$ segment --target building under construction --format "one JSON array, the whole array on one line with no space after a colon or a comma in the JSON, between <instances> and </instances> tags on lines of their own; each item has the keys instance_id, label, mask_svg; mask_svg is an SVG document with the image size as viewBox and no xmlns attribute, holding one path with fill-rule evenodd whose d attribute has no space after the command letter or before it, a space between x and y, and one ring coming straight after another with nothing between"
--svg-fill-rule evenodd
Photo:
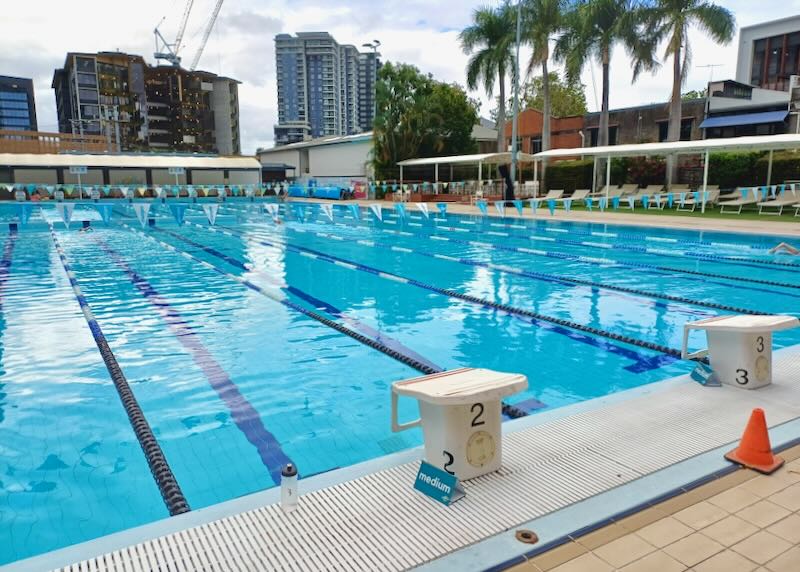
<instances>
[{"instance_id":1,"label":"building under construction","mask_svg":"<svg viewBox=\"0 0 800 572\"><path fill-rule=\"evenodd\" d=\"M238 81L202 71L192 71L169 65L149 66L141 56L118 52L76 53L69 52L63 67L55 71L52 84L56 97L59 132L80 135L102 135L106 137L111 151L173 151L215 153L230 155L240 154Z\"/></svg>"}]
</instances>

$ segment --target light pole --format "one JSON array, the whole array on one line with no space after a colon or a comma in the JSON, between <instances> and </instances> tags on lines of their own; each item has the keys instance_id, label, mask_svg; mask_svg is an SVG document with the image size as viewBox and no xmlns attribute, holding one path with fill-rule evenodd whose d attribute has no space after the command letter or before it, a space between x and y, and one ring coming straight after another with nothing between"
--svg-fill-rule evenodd
<instances>
[{"instance_id":1,"label":"light pole","mask_svg":"<svg viewBox=\"0 0 800 572\"><path fill-rule=\"evenodd\" d=\"M371 42L362 44L362 47L368 48L372 50L374 55L374 65L375 63L374 71L375 75L373 81L373 116L372 120L374 121L377 115L377 60L378 54L377 49L382 43L378 40L374 40Z\"/></svg>"},{"instance_id":2,"label":"light pole","mask_svg":"<svg viewBox=\"0 0 800 572\"><path fill-rule=\"evenodd\" d=\"M518 128L519 94L519 56L521 36L522 4L522 0L518 0L517 11L516 34L516 52L514 64L514 84L513 88L514 96L513 100L512 137L512 152L510 174L513 186L516 181L516 174L518 147L517 136ZM505 129L505 124L500 128Z\"/></svg>"}]
</instances>

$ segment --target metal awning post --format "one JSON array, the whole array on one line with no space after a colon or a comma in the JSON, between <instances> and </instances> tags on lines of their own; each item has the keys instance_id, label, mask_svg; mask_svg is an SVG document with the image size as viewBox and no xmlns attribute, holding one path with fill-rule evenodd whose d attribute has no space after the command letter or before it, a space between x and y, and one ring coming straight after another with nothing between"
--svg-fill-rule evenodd
<instances>
[{"instance_id":1,"label":"metal awning post","mask_svg":"<svg viewBox=\"0 0 800 572\"><path fill-rule=\"evenodd\" d=\"M402 189L404 173L402 164L401 166L400 164L400 188Z\"/></svg>"},{"instance_id":2,"label":"metal awning post","mask_svg":"<svg viewBox=\"0 0 800 572\"><path fill-rule=\"evenodd\" d=\"M534 197L538 197L539 193L538 184L539 183L538 178L538 170L539 160L535 160L534 163Z\"/></svg>"},{"instance_id":3,"label":"metal awning post","mask_svg":"<svg viewBox=\"0 0 800 572\"><path fill-rule=\"evenodd\" d=\"M596 184L597 180L597 156L593 156L593 165L592 186L592 193L596 192L597 188Z\"/></svg>"},{"instance_id":4,"label":"metal awning post","mask_svg":"<svg viewBox=\"0 0 800 572\"><path fill-rule=\"evenodd\" d=\"M703 196L702 200L701 213L705 214L706 202L706 197L708 177L709 165L709 152L707 148L704 155L704 162L703 185Z\"/></svg>"},{"instance_id":5,"label":"metal awning post","mask_svg":"<svg viewBox=\"0 0 800 572\"><path fill-rule=\"evenodd\" d=\"M439 178L439 163L436 163L435 166L435 178L434 176L435 182L439 183L438 182Z\"/></svg>"},{"instance_id":6,"label":"metal awning post","mask_svg":"<svg viewBox=\"0 0 800 572\"><path fill-rule=\"evenodd\" d=\"M609 204L610 187L611 179L611 157L609 156L607 157L606 174L606 208L608 208Z\"/></svg>"},{"instance_id":7,"label":"metal awning post","mask_svg":"<svg viewBox=\"0 0 800 572\"><path fill-rule=\"evenodd\" d=\"M771 185L772 170L773 164L773 155L774 151L770 148L769 155L767 175L767 181L766 185L769 186Z\"/></svg>"},{"instance_id":8,"label":"metal awning post","mask_svg":"<svg viewBox=\"0 0 800 572\"><path fill-rule=\"evenodd\" d=\"M479 186L482 186L482 162L479 162L478 165L478 178Z\"/></svg>"}]
</instances>

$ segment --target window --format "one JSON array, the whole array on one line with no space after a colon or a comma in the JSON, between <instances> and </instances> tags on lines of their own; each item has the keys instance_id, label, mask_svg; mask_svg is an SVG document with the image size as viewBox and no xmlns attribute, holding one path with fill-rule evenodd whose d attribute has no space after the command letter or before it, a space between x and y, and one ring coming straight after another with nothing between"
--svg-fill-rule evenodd
<instances>
[{"instance_id":1,"label":"window","mask_svg":"<svg viewBox=\"0 0 800 572\"><path fill-rule=\"evenodd\" d=\"M682 141L687 141L691 140L692 130L694 122L694 118L684 118L681 122L681 126L679 139ZM669 122L668 120L663 120L658 122L659 134L659 142L667 142Z\"/></svg>"},{"instance_id":2,"label":"window","mask_svg":"<svg viewBox=\"0 0 800 572\"><path fill-rule=\"evenodd\" d=\"M87 102L94 103L98 102L98 94L96 90L91 89L87 89L81 88L79 91L79 97L82 102Z\"/></svg>"},{"instance_id":3,"label":"window","mask_svg":"<svg viewBox=\"0 0 800 572\"><path fill-rule=\"evenodd\" d=\"M0 94L0 100L13 101L27 101L27 93L23 92L14 92L2 91Z\"/></svg>"},{"instance_id":4,"label":"window","mask_svg":"<svg viewBox=\"0 0 800 572\"><path fill-rule=\"evenodd\" d=\"M531 137L530 142L530 149L532 154L538 153L542 151L542 141L541 137Z\"/></svg>"},{"instance_id":5,"label":"window","mask_svg":"<svg viewBox=\"0 0 800 572\"><path fill-rule=\"evenodd\" d=\"M616 145L617 141L618 125L610 125L608 132L608 145ZM599 131L599 127L593 127L589 128L590 136L590 146L594 147L598 146Z\"/></svg>"},{"instance_id":6,"label":"window","mask_svg":"<svg viewBox=\"0 0 800 572\"><path fill-rule=\"evenodd\" d=\"M750 83L754 85L761 85L766 48L766 39L761 39L753 43L753 57L751 69L751 79Z\"/></svg>"}]
</instances>

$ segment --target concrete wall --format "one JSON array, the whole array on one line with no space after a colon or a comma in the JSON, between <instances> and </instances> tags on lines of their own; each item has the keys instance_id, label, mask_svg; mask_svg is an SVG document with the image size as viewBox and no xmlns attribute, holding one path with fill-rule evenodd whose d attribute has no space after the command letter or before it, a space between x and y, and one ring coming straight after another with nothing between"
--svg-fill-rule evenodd
<instances>
[{"instance_id":1,"label":"concrete wall","mask_svg":"<svg viewBox=\"0 0 800 572\"><path fill-rule=\"evenodd\" d=\"M14 169L14 181L17 183L29 183L53 185L57 184L57 175L55 169Z\"/></svg>"},{"instance_id":2,"label":"concrete wall","mask_svg":"<svg viewBox=\"0 0 800 572\"><path fill-rule=\"evenodd\" d=\"M168 169L152 169L152 185L172 185L176 184L176 179L175 175L169 173ZM182 185L186 185L186 174L182 175L178 175L177 184Z\"/></svg>"},{"instance_id":3,"label":"concrete wall","mask_svg":"<svg viewBox=\"0 0 800 572\"><path fill-rule=\"evenodd\" d=\"M109 180L111 185L130 185L134 184L139 185L146 185L146 173L145 169L117 170L110 169L109 174Z\"/></svg>"},{"instance_id":4,"label":"concrete wall","mask_svg":"<svg viewBox=\"0 0 800 572\"><path fill-rule=\"evenodd\" d=\"M669 108L668 104L650 105L609 111L609 127L617 126L617 137L616 144L634 144L659 141L659 123L669 120ZM682 108L682 119L693 118L691 140L698 140L704 138L699 126L705 115L705 99L683 101ZM600 113L592 113L585 116L586 146L590 145L589 129L599 127Z\"/></svg>"},{"instance_id":5,"label":"concrete wall","mask_svg":"<svg viewBox=\"0 0 800 572\"><path fill-rule=\"evenodd\" d=\"M99 185L103 185L103 177L101 169L93 169L89 168L87 173L80 176L81 180L81 184ZM78 176L70 173L68 168L64 168L64 184L78 184ZM50 170L55 174L55 168Z\"/></svg>"},{"instance_id":6,"label":"concrete wall","mask_svg":"<svg viewBox=\"0 0 800 572\"><path fill-rule=\"evenodd\" d=\"M225 184L224 176L224 172L220 170L211 171L199 170L192 170L192 179L193 185L216 185Z\"/></svg>"},{"instance_id":7,"label":"concrete wall","mask_svg":"<svg viewBox=\"0 0 800 572\"><path fill-rule=\"evenodd\" d=\"M290 149L288 150L280 150L261 153L258 157L262 164L269 163L280 163L294 166L298 171L300 167L300 149Z\"/></svg>"},{"instance_id":8,"label":"concrete wall","mask_svg":"<svg viewBox=\"0 0 800 572\"><path fill-rule=\"evenodd\" d=\"M237 151L234 138L238 137L238 133L234 133L234 124L233 120L234 110L231 104L231 93L230 80L218 78L213 81L213 90L211 94L211 103L214 114L217 152L221 155L232 155Z\"/></svg>"},{"instance_id":9,"label":"concrete wall","mask_svg":"<svg viewBox=\"0 0 800 572\"><path fill-rule=\"evenodd\" d=\"M260 181L260 173L252 171L229 171L228 184L240 185L247 184L258 184Z\"/></svg>"},{"instance_id":10,"label":"concrete wall","mask_svg":"<svg viewBox=\"0 0 800 572\"><path fill-rule=\"evenodd\" d=\"M350 177L355 178L367 176L367 168L366 164L369 160L369 155L372 148L371 140L361 142L352 142L314 147L309 147L309 177Z\"/></svg>"},{"instance_id":11,"label":"concrete wall","mask_svg":"<svg viewBox=\"0 0 800 572\"><path fill-rule=\"evenodd\" d=\"M580 133L584 125L584 116L572 116L561 118L551 118L551 149L582 147L582 141ZM533 153L531 138L541 138L543 130L543 114L535 109L527 109L519 113L518 120L518 135L522 140L520 151L527 153ZM511 146L512 126L512 121L508 120L505 129L506 142Z\"/></svg>"}]
</instances>

